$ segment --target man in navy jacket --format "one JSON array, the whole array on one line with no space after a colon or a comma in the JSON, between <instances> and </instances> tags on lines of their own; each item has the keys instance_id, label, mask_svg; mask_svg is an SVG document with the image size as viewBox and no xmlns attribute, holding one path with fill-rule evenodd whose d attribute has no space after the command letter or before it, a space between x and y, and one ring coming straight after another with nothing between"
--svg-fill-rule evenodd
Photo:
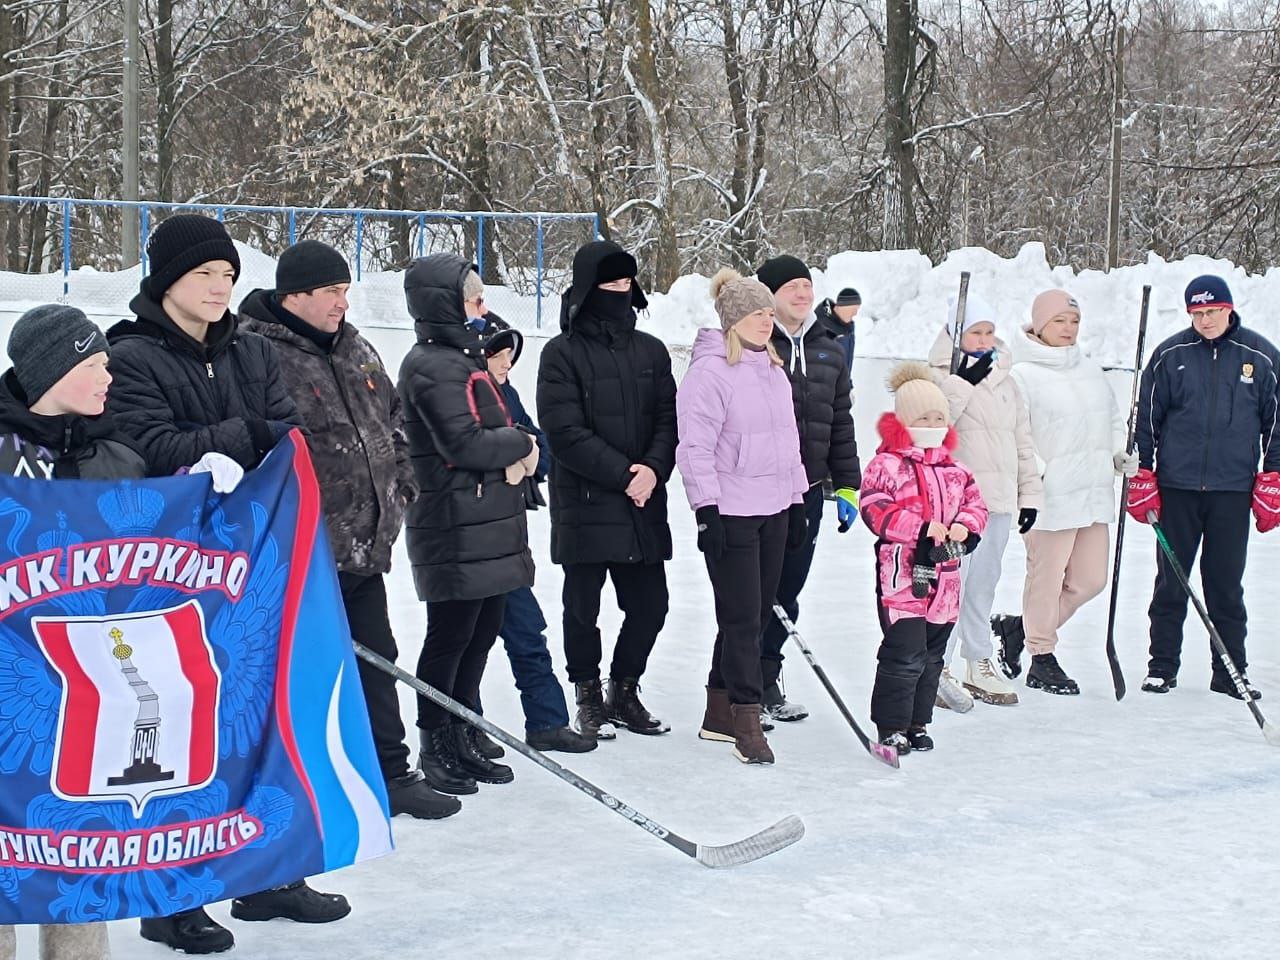
<instances>
[{"instance_id":1,"label":"man in navy jacket","mask_svg":"<svg viewBox=\"0 0 1280 960\"><path fill-rule=\"evenodd\" d=\"M1280 442L1276 442L1280 353L1267 339L1243 327L1224 279L1206 275L1194 279L1184 291L1192 326L1159 344L1143 372L1137 420L1137 439L1141 470L1131 483L1128 510L1142 522L1154 511L1183 569L1189 571L1199 549L1205 606L1241 674L1246 670L1246 614L1241 579L1245 568L1251 501L1254 497L1260 456L1264 472L1280 470ZM1188 597L1161 555L1150 609L1150 660L1144 691L1164 694L1176 685ZM1223 666L1214 656L1211 690L1240 697ZM1259 512L1259 529L1270 529Z\"/></svg>"}]
</instances>

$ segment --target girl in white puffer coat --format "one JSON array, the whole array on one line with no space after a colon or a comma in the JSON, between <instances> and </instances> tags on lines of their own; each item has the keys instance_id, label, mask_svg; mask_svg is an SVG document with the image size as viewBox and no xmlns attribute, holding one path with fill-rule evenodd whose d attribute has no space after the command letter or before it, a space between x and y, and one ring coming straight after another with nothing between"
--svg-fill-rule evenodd
<instances>
[{"instance_id":1,"label":"girl in white puffer coat","mask_svg":"<svg viewBox=\"0 0 1280 960\"><path fill-rule=\"evenodd\" d=\"M1023 596L1023 625L1026 647L1033 657L1026 678L1027 686L1058 694L1078 694L1078 685L1062 670L1055 657L1059 629L1082 605L1102 591L1107 582L1109 546L1108 524L1116 518L1115 474L1131 475L1137 471L1137 456L1125 454L1125 426L1113 393L1100 366L1083 354L1076 342L1081 318L1078 302L1064 290L1041 292L1032 305L1032 324L1014 339L1012 373L1027 400L1033 439L1044 485L1044 507L1026 538L1027 572ZM1006 633L1004 659L1015 677L1020 670L1019 649L1010 649Z\"/></svg>"},{"instance_id":2,"label":"girl in white puffer coat","mask_svg":"<svg viewBox=\"0 0 1280 960\"><path fill-rule=\"evenodd\" d=\"M964 356L958 372L949 374L957 307L953 299L948 320L928 356L948 402L958 442L954 457L972 470L991 516L979 547L963 562L960 614L947 647L944 672L939 684L938 705L965 713L976 698L992 704L1017 704L1018 694L993 664L990 618L1006 545L1015 520L1020 533L1027 534L1043 506L1043 488L1035 453L1027 406L1020 388L1011 376L1012 358L1008 346L996 336L997 313L978 296L968 295L960 346ZM948 670L958 647L966 663L962 687Z\"/></svg>"}]
</instances>

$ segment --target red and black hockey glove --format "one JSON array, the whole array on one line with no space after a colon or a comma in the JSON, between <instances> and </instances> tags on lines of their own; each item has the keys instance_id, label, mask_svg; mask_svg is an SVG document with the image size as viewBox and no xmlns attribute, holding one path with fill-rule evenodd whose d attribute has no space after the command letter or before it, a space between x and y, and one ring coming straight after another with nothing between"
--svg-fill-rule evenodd
<instances>
[{"instance_id":1,"label":"red and black hockey glove","mask_svg":"<svg viewBox=\"0 0 1280 960\"><path fill-rule=\"evenodd\" d=\"M1156 477L1150 469L1142 468L1129 481L1126 508L1129 514L1136 520L1143 523L1149 523L1148 515L1154 512L1156 521L1160 520L1161 500Z\"/></svg>"},{"instance_id":2,"label":"red and black hockey glove","mask_svg":"<svg viewBox=\"0 0 1280 960\"><path fill-rule=\"evenodd\" d=\"M1252 507L1257 531L1266 533L1280 524L1280 472L1274 471L1261 472L1256 476L1253 490Z\"/></svg>"}]
</instances>

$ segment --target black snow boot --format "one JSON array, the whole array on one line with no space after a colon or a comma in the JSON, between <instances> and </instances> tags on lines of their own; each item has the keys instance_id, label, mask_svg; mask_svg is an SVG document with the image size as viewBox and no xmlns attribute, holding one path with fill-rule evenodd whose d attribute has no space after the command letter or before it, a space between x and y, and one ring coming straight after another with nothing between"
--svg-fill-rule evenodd
<instances>
[{"instance_id":1,"label":"black snow boot","mask_svg":"<svg viewBox=\"0 0 1280 960\"><path fill-rule=\"evenodd\" d=\"M605 708L604 697L601 683L598 678L587 682L575 683L575 696L577 711L575 720L578 733L585 737L600 740L611 740L616 738L616 728L609 720Z\"/></svg>"},{"instance_id":2,"label":"black snow boot","mask_svg":"<svg viewBox=\"0 0 1280 960\"><path fill-rule=\"evenodd\" d=\"M639 734L652 735L668 732L671 727L649 713L638 697L638 680L630 678L616 679L610 678L605 708L609 718L613 723Z\"/></svg>"},{"instance_id":3,"label":"black snow boot","mask_svg":"<svg viewBox=\"0 0 1280 960\"><path fill-rule=\"evenodd\" d=\"M233 900L230 909L231 916L241 921L265 921L275 919L286 919L301 923L320 924L339 920L347 916L351 909L345 897L339 894L326 894L309 887L303 879L290 884Z\"/></svg>"},{"instance_id":4,"label":"black snow boot","mask_svg":"<svg viewBox=\"0 0 1280 960\"><path fill-rule=\"evenodd\" d=\"M1211 676L1210 691L1225 694L1239 700L1244 699L1229 676L1215 673ZM1241 675L1242 681L1252 700L1262 700L1262 693L1252 686L1246 675Z\"/></svg>"},{"instance_id":5,"label":"black snow boot","mask_svg":"<svg viewBox=\"0 0 1280 960\"><path fill-rule=\"evenodd\" d=\"M511 767L493 761L482 755L477 748L472 737L473 727L465 722L453 722L451 726L454 738L454 752L460 768L465 774L479 783L498 784L510 783L515 779Z\"/></svg>"},{"instance_id":6,"label":"black snow boot","mask_svg":"<svg viewBox=\"0 0 1280 960\"><path fill-rule=\"evenodd\" d=\"M1026 685L1031 688L1042 689L1050 693L1060 695L1078 695L1080 691L1077 683L1064 672L1053 653L1032 656L1026 679Z\"/></svg>"},{"instance_id":7,"label":"black snow boot","mask_svg":"<svg viewBox=\"0 0 1280 960\"><path fill-rule=\"evenodd\" d=\"M454 737L451 723L427 730L420 729L419 767L427 783L433 790L448 794L459 795L475 794L478 790L476 782L460 765L454 749Z\"/></svg>"},{"instance_id":8,"label":"black snow boot","mask_svg":"<svg viewBox=\"0 0 1280 960\"><path fill-rule=\"evenodd\" d=\"M462 803L454 797L436 792L427 783L421 772L415 770L386 782L391 816L406 814L416 819L443 819L460 811Z\"/></svg>"},{"instance_id":9,"label":"black snow boot","mask_svg":"<svg viewBox=\"0 0 1280 960\"><path fill-rule=\"evenodd\" d=\"M490 760L502 759L505 755L505 748L496 742L480 729L469 725L470 735L473 744L480 755Z\"/></svg>"},{"instance_id":10,"label":"black snow boot","mask_svg":"<svg viewBox=\"0 0 1280 960\"><path fill-rule=\"evenodd\" d=\"M595 750L598 744L597 739L587 737L579 734L568 727L562 727L544 730L527 731L525 740L529 746L542 752L556 751L571 753L583 753Z\"/></svg>"},{"instance_id":11,"label":"black snow boot","mask_svg":"<svg viewBox=\"0 0 1280 960\"><path fill-rule=\"evenodd\" d=\"M1020 659L1024 648L1025 634L1021 616L998 614L991 617L991 627L998 640L997 659L1005 675L1011 679L1019 676L1022 670Z\"/></svg>"},{"instance_id":12,"label":"black snow boot","mask_svg":"<svg viewBox=\"0 0 1280 960\"><path fill-rule=\"evenodd\" d=\"M235 943L233 933L209 917L202 907L162 917L146 918L141 919L140 932L143 939L163 944L174 950L191 954L207 954L223 952L231 949Z\"/></svg>"}]
</instances>

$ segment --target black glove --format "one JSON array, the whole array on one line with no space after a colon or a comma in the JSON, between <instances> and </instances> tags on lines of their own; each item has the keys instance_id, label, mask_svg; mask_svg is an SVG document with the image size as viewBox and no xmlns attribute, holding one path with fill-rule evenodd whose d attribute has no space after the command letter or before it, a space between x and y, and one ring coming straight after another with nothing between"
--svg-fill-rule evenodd
<instances>
[{"instance_id":1,"label":"black glove","mask_svg":"<svg viewBox=\"0 0 1280 960\"><path fill-rule=\"evenodd\" d=\"M1018 520L1018 527L1019 533L1025 535L1034 525L1038 516L1038 510L1034 508L1023 508L1019 511Z\"/></svg>"},{"instance_id":2,"label":"black glove","mask_svg":"<svg viewBox=\"0 0 1280 960\"><path fill-rule=\"evenodd\" d=\"M801 548L804 544L808 535L808 528L805 507L804 503L793 503L788 509L788 529L786 545L788 551L795 551Z\"/></svg>"},{"instance_id":3,"label":"black glove","mask_svg":"<svg viewBox=\"0 0 1280 960\"><path fill-rule=\"evenodd\" d=\"M695 514L698 532L697 543L698 549L711 559L718 560L722 558L725 548L725 533L718 507L714 505L709 505L696 509Z\"/></svg>"},{"instance_id":4,"label":"black glove","mask_svg":"<svg viewBox=\"0 0 1280 960\"><path fill-rule=\"evenodd\" d=\"M966 354L955 374L975 387L990 373L994 358L994 352L988 352L975 361Z\"/></svg>"}]
</instances>

